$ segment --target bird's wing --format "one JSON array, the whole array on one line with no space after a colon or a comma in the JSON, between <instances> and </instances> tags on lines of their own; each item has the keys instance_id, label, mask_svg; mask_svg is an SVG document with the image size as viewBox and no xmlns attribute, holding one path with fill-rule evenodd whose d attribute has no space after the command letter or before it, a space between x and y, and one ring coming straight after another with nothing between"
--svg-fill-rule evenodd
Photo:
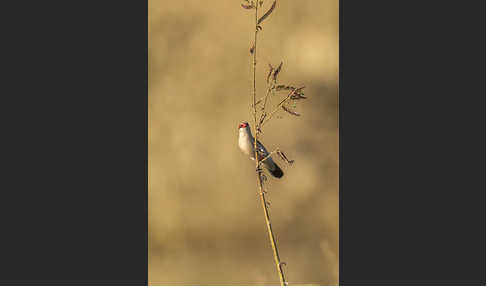
<instances>
[{"instance_id":1,"label":"bird's wing","mask_svg":"<svg viewBox=\"0 0 486 286\"><path fill-rule=\"evenodd\" d=\"M265 148L262 143L258 140L257 141L257 151L262 155L264 156L260 159L262 159L270 154L268 152Z\"/></svg>"}]
</instances>

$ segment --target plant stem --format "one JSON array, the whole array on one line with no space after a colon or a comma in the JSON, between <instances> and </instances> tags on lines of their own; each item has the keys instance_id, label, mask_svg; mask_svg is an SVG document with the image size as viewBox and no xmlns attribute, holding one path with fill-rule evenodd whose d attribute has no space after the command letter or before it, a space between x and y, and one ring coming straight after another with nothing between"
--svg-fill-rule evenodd
<instances>
[{"instance_id":1,"label":"plant stem","mask_svg":"<svg viewBox=\"0 0 486 286\"><path fill-rule=\"evenodd\" d=\"M269 236L270 241L272 246L274 257L275 262L279 276L281 286L285 286L287 285L280 260L280 259L276 242L272 228L269 215L268 208L263 188L260 174L257 174L261 200L264 211L266 224Z\"/></svg>"},{"instance_id":2,"label":"plant stem","mask_svg":"<svg viewBox=\"0 0 486 286\"><path fill-rule=\"evenodd\" d=\"M254 107L253 113L254 117L255 139L254 146L256 151L256 145L258 133L257 131L256 118L257 114L256 105L256 68L257 48L257 35L258 31L257 27L258 15L258 3L256 4L255 13L255 24L254 39L253 60L253 109Z\"/></svg>"},{"instance_id":3,"label":"plant stem","mask_svg":"<svg viewBox=\"0 0 486 286\"><path fill-rule=\"evenodd\" d=\"M256 65L257 49L258 17L258 2L257 0L255 11L255 26L253 58L253 104L254 126L254 132L255 136L254 139L255 160L256 166L257 184L259 189L261 201L264 212L267 229L272 247L275 262L279 276L281 286L286 286L287 284L282 268L282 262L281 264L275 237L272 228L269 215L268 208L261 176L260 166L260 162L257 149L257 142L259 131L259 127L257 121L256 93Z\"/></svg>"}]
</instances>

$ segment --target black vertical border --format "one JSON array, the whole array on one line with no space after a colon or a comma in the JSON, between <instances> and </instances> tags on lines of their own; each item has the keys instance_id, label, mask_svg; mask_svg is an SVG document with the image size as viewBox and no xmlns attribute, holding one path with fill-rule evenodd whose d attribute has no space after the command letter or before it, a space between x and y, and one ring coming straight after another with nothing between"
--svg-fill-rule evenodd
<instances>
[{"instance_id":1,"label":"black vertical border","mask_svg":"<svg viewBox=\"0 0 486 286\"><path fill-rule=\"evenodd\" d=\"M484 168L484 128L484 120L478 120L483 113L484 80L479 80L484 61L484 46L479 35L484 24L480 24L482 9L465 4L425 1L389 2L383 1L340 2L340 245L340 285L458 285L479 284L485 279L479 267L484 256L484 213L484 199L480 198L484 192L484 176L480 175Z\"/></svg>"},{"instance_id":2,"label":"black vertical border","mask_svg":"<svg viewBox=\"0 0 486 286\"><path fill-rule=\"evenodd\" d=\"M398 285L406 281L413 282L416 277L410 266L418 253L407 219L410 219L410 207L415 197L413 193L411 170L407 160L413 146L407 146L407 139L412 137L405 123L410 102L406 101L405 87L411 83L403 83L408 78L406 61L409 56L400 44L403 39L403 23L398 14L388 4L377 1L367 1L356 3L341 0L340 5L340 194L340 286L363 284L386 285Z\"/></svg>"},{"instance_id":3,"label":"black vertical border","mask_svg":"<svg viewBox=\"0 0 486 286\"><path fill-rule=\"evenodd\" d=\"M2 256L7 265L2 272L2 282L22 285L36 284L59 285L148 285L147 171L148 141L147 111L148 107L148 1L96 1L66 2L42 1L44 2L9 4L3 7L7 30L2 39L3 45L7 50L3 52L2 68L5 76L2 87L3 156L4 171L2 178Z\"/></svg>"}]
</instances>

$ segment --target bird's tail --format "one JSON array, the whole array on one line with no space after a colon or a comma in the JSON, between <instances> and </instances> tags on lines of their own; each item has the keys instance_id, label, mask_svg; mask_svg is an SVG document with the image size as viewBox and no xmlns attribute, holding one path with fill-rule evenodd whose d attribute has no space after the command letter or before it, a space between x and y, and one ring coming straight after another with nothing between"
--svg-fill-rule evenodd
<instances>
[{"instance_id":1,"label":"bird's tail","mask_svg":"<svg viewBox=\"0 0 486 286\"><path fill-rule=\"evenodd\" d=\"M277 178L281 178L283 175L284 174L280 167L277 164L273 162L268 162L271 164L265 164L265 165L269 171L273 176Z\"/></svg>"}]
</instances>

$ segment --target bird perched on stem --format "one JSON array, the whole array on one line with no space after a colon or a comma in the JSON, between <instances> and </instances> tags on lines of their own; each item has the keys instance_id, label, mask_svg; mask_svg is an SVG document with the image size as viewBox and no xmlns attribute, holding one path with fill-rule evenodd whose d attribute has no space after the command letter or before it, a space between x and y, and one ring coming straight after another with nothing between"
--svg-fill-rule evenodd
<instances>
[{"instance_id":1,"label":"bird perched on stem","mask_svg":"<svg viewBox=\"0 0 486 286\"><path fill-rule=\"evenodd\" d=\"M255 140L252 135L250 127L248 122L241 122L239 125L239 133L238 144L240 149L244 154L249 156L251 160L255 160L254 141ZM283 172L279 166L273 161L271 157L266 158L269 154L261 142L257 141L258 156L260 161L266 159L262 163L270 173L273 177L280 178L283 176Z\"/></svg>"}]
</instances>

